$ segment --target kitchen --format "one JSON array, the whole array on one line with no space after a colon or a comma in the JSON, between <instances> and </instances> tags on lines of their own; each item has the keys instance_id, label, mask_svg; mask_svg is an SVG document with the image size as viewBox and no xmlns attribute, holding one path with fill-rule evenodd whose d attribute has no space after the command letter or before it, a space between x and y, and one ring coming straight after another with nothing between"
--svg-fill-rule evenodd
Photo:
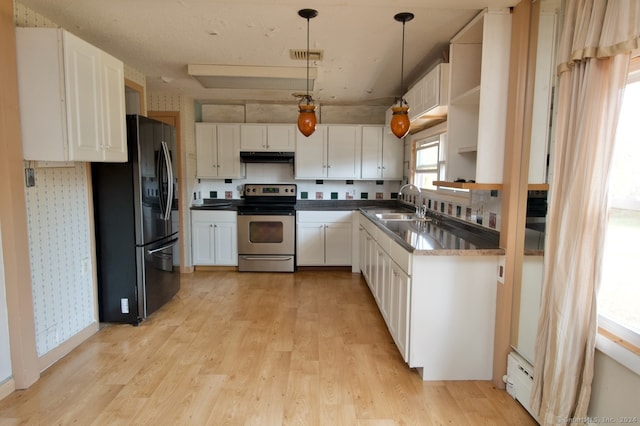
<instances>
[{"instance_id":1,"label":"kitchen","mask_svg":"<svg viewBox=\"0 0 640 426\"><path fill-rule=\"evenodd\" d=\"M194 193L202 198L210 198L210 192L217 192L220 199L229 190L233 199L238 197L238 187L244 182L216 183L202 181L198 183L194 164L197 160L192 130L187 130L190 122L204 121L205 107L200 111L193 104L187 96L171 95L159 93L149 93L149 111L179 111L186 149L184 153L183 164L187 164L186 170L182 172L186 174L187 189L183 190L181 199L192 199ZM344 183L334 184L327 181L321 184L311 181L299 184L299 193L306 192L316 198L316 193L320 192L323 198L330 200L335 192L340 199L350 192L360 195L364 193L371 195L381 192L383 198L390 198L392 192L399 188L399 184L384 183L381 187L376 183ZM274 117L272 122L292 122L290 107L285 108L277 106L270 107L267 111L259 105L248 105L246 111L247 119L239 122L251 122L258 121L267 113ZM257 165L249 166L250 177L256 180L247 183L261 182L265 179L281 181L290 181L293 171L290 166L283 165L276 172ZM83 168L76 167L67 169L40 170L45 174L45 182L49 174L54 181L62 174L66 176L71 175L71 180L77 187L75 191L82 193L87 191L86 185L82 184L83 176L86 172ZM73 248L78 252L72 256L82 258L90 256L90 250L86 247ZM144 88L144 77L130 70L128 76ZM331 114L332 108L328 106L323 111L323 121L332 122L338 112L333 117ZM489 224L489 214L498 212L487 207L483 212L486 217L483 222ZM187 267L191 264L187 250L183 250L183 264ZM41 349L40 353L55 349L59 343L54 338L52 345ZM4 250L5 265L12 265L10 251ZM381 120L376 118L375 123L366 123L366 117L357 117L360 124L380 124ZM70 199L60 199L62 203L78 203L72 193ZM182 216L183 230L188 231L188 217ZM229 110L237 114L237 107L224 106L217 109ZM17 16L32 17L29 13L22 11ZM26 351L25 360L34 357ZM487 197L488 202L492 202L490 193ZM226 121L235 122L234 116ZM92 331L84 330L82 336ZM35 21L42 22L43 18L39 17ZM3 238L7 234L3 226ZM76 233L74 225L70 231ZM184 208L183 215L189 213ZM89 210L86 204L82 209ZM196 118L201 113L202 117ZM295 107L293 113L295 118Z\"/></svg>"}]
</instances>

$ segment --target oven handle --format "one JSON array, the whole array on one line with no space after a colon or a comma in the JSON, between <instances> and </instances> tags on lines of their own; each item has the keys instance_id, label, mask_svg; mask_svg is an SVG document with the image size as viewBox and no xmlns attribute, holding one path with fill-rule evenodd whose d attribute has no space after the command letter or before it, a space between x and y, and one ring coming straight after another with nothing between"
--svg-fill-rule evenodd
<instances>
[{"instance_id":1,"label":"oven handle","mask_svg":"<svg viewBox=\"0 0 640 426\"><path fill-rule=\"evenodd\" d=\"M253 260L266 261L264 260L273 261L288 261L292 259L292 256L267 256L269 257L261 256L244 256L243 254L242 258L246 260Z\"/></svg>"}]
</instances>

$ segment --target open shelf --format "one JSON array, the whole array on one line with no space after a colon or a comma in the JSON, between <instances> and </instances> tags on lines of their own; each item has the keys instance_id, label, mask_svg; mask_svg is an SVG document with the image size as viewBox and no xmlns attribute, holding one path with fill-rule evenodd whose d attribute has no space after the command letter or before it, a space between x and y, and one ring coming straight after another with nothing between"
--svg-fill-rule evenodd
<instances>
[{"instance_id":1,"label":"open shelf","mask_svg":"<svg viewBox=\"0 0 640 426\"><path fill-rule=\"evenodd\" d=\"M457 152L460 153L464 153L477 152L477 145L472 145L468 146L464 146L458 147Z\"/></svg>"},{"instance_id":2,"label":"open shelf","mask_svg":"<svg viewBox=\"0 0 640 426\"><path fill-rule=\"evenodd\" d=\"M480 100L480 84L474 87L457 96L453 99L451 101L452 104L467 105L475 105L479 104Z\"/></svg>"}]
</instances>

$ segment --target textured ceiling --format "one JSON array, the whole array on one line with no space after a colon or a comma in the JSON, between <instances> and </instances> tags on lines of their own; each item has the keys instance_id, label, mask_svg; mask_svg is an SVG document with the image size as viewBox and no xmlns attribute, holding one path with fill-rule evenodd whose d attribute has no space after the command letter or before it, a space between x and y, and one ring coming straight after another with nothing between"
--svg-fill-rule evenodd
<instances>
[{"instance_id":1,"label":"textured ceiling","mask_svg":"<svg viewBox=\"0 0 640 426\"><path fill-rule=\"evenodd\" d=\"M310 21L310 48L323 50L323 60L310 62L318 70L312 96L322 104L373 104L390 103L393 97L400 95L435 62L440 61L447 50L448 40L484 7L507 7L516 4L515 0L347 0L312 1L288 0L279 1L251 0L66 0L20 0L21 3L116 57L147 76L148 91L178 92L200 101L233 102L295 102L295 89L206 89L186 72L188 64L276 67L306 67L305 60L295 60L290 57L290 49L306 49L306 20L298 16L297 11L303 8L318 9L319 15ZM392 18L397 12L413 12L416 18L406 24L405 35L404 86L400 87L402 24Z\"/></svg>"}]
</instances>

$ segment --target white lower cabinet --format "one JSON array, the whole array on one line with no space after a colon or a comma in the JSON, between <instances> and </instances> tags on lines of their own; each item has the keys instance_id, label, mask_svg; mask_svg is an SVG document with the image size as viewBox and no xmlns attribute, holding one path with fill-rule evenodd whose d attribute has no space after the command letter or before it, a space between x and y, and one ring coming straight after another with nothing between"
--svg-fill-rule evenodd
<instances>
[{"instance_id":1,"label":"white lower cabinet","mask_svg":"<svg viewBox=\"0 0 640 426\"><path fill-rule=\"evenodd\" d=\"M493 360L493 343L495 316L498 255L461 256L457 255L414 255L406 250L365 216L361 214L359 236L361 259L360 267L393 339L401 355L410 367L417 368L424 380L488 380L492 378Z\"/></svg>"},{"instance_id":2,"label":"white lower cabinet","mask_svg":"<svg viewBox=\"0 0 640 426\"><path fill-rule=\"evenodd\" d=\"M194 265L214 265L237 266L238 259L237 248L237 215L235 211L202 211L191 211L192 225L192 241L193 261Z\"/></svg>"},{"instance_id":3,"label":"white lower cabinet","mask_svg":"<svg viewBox=\"0 0 640 426\"><path fill-rule=\"evenodd\" d=\"M296 249L297 265L302 266L350 266L352 262L352 211L297 211Z\"/></svg>"},{"instance_id":4,"label":"white lower cabinet","mask_svg":"<svg viewBox=\"0 0 640 426\"><path fill-rule=\"evenodd\" d=\"M389 291L388 306L387 310L389 318L388 324L390 332L401 354L406 362L406 357L408 345L409 311L409 300L410 278L402 269L392 262L390 266L389 281Z\"/></svg>"}]
</instances>

